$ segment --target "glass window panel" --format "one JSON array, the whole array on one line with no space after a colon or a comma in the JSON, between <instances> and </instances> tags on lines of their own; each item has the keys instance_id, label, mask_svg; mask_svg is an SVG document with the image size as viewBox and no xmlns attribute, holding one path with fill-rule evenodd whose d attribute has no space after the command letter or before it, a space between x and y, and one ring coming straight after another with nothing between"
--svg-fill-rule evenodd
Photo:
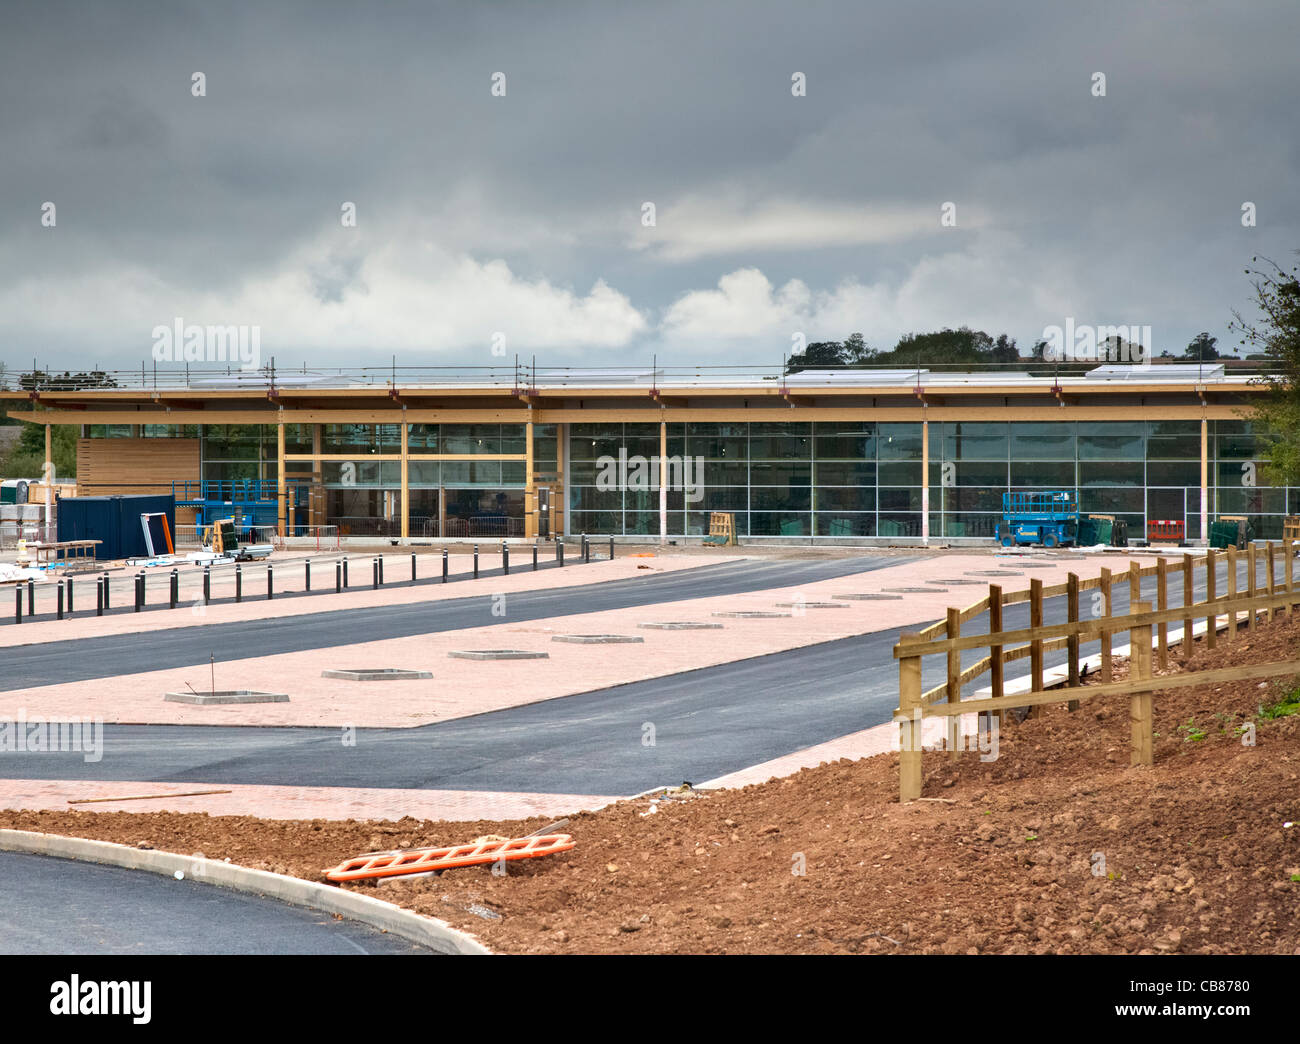
<instances>
[{"instance_id":1,"label":"glass window panel","mask_svg":"<svg viewBox=\"0 0 1300 1044\"><path fill-rule=\"evenodd\" d=\"M815 534L819 536L840 537L867 537L876 535L876 518L874 513L861 513L843 512L831 514L819 513L815 518Z\"/></svg>"},{"instance_id":2,"label":"glass window panel","mask_svg":"<svg viewBox=\"0 0 1300 1044\"><path fill-rule=\"evenodd\" d=\"M761 436L751 435L749 446L750 460L806 460L810 458L811 450L811 438L804 436Z\"/></svg>"},{"instance_id":3,"label":"glass window panel","mask_svg":"<svg viewBox=\"0 0 1300 1044\"><path fill-rule=\"evenodd\" d=\"M1155 486L1194 486L1200 488L1200 462L1176 461L1149 462L1147 469L1148 484Z\"/></svg>"},{"instance_id":4,"label":"glass window panel","mask_svg":"<svg viewBox=\"0 0 1300 1044\"><path fill-rule=\"evenodd\" d=\"M1109 423L1103 424L1089 423L1081 425L1078 437L1078 452L1080 460L1141 460L1144 456L1144 434L1143 425L1139 423Z\"/></svg>"},{"instance_id":5,"label":"glass window panel","mask_svg":"<svg viewBox=\"0 0 1300 1044\"><path fill-rule=\"evenodd\" d=\"M1013 486L1065 489L1074 489L1076 480L1075 472L1076 466L1073 461L1034 460L1026 462L1013 459L1010 465L1010 481Z\"/></svg>"},{"instance_id":6,"label":"glass window panel","mask_svg":"<svg viewBox=\"0 0 1300 1044\"><path fill-rule=\"evenodd\" d=\"M622 511L575 511L571 513L570 532L577 534L584 533L593 534L602 533L618 535L622 533Z\"/></svg>"},{"instance_id":7,"label":"glass window panel","mask_svg":"<svg viewBox=\"0 0 1300 1044\"><path fill-rule=\"evenodd\" d=\"M1218 489L1218 505L1217 509L1219 514L1284 514L1286 507L1286 491L1280 488L1229 488Z\"/></svg>"},{"instance_id":8,"label":"glass window panel","mask_svg":"<svg viewBox=\"0 0 1300 1044\"><path fill-rule=\"evenodd\" d=\"M876 482L876 465L873 459L858 461L817 461L814 471L817 485L821 486L842 485L854 485L873 486Z\"/></svg>"},{"instance_id":9,"label":"glass window panel","mask_svg":"<svg viewBox=\"0 0 1300 1044\"><path fill-rule=\"evenodd\" d=\"M772 487L755 486L750 489L749 505L751 512L760 510L773 511L807 511L811 509L811 489L806 487L792 487L788 486Z\"/></svg>"},{"instance_id":10,"label":"glass window panel","mask_svg":"<svg viewBox=\"0 0 1300 1044\"><path fill-rule=\"evenodd\" d=\"M1001 511L1003 490L987 488L947 488L941 490L941 496L938 500L944 512L982 512Z\"/></svg>"},{"instance_id":11,"label":"glass window panel","mask_svg":"<svg viewBox=\"0 0 1300 1044\"><path fill-rule=\"evenodd\" d=\"M501 481L503 485L512 486L526 486L526 462L501 462Z\"/></svg>"},{"instance_id":12,"label":"glass window panel","mask_svg":"<svg viewBox=\"0 0 1300 1044\"><path fill-rule=\"evenodd\" d=\"M1244 478L1249 478L1253 474L1255 485L1262 486L1266 484L1264 473L1264 463L1260 461L1229 461L1221 462L1214 466L1211 473L1216 476L1215 484L1223 487L1242 486ZM1254 463L1253 469L1245 466Z\"/></svg>"},{"instance_id":13,"label":"glass window panel","mask_svg":"<svg viewBox=\"0 0 1300 1044\"><path fill-rule=\"evenodd\" d=\"M751 511L749 515L749 531L751 536L811 536L811 515L805 514Z\"/></svg>"},{"instance_id":14,"label":"glass window panel","mask_svg":"<svg viewBox=\"0 0 1300 1044\"><path fill-rule=\"evenodd\" d=\"M903 462L881 462L878 467L878 481L881 486L921 485L921 463L919 459L913 461Z\"/></svg>"},{"instance_id":15,"label":"glass window panel","mask_svg":"<svg viewBox=\"0 0 1300 1044\"><path fill-rule=\"evenodd\" d=\"M1008 456L1008 425L1004 423L964 422L944 422L942 428L942 454L944 460L967 460L1005 461Z\"/></svg>"},{"instance_id":16,"label":"glass window panel","mask_svg":"<svg viewBox=\"0 0 1300 1044\"><path fill-rule=\"evenodd\" d=\"M895 512L913 510L919 512L921 505L921 490L917 488L904 488L882 487L878 490L878 507L881 512Z\"/></svg>"},{"instance_id":17,"label":"glass window panel","mask_svg":"<svg viewBox=\"0 0 1300 1044\"><path fill-rule=\"evenodd\" d=\"M1149 459L1178 460L1200 460L1200 434L1193 436L1150 438L1148 442L1147 455Z\"/></svg>"},{"instance_id":18,"label":"glass window panel","mask_svg":"<svg viewBox=\"0 0 1300 1044\"><path fill-rule=\"evenodd\" d=\"M443 462L443 485L450 486L492 484L497 485L501 484L501 463L493 461L457 461L459 462Z\"/></svg>"},{"instance_id":19,"label":"glass window panel","mask_svg":"<svg viewBox=\"0 0 1300 1044\"><path fill-rule=\"evenodd\" d=\"M750 484L755 485L774 485L783 484L807 486L811 484L811 463L799 461L763 462L750 461ZM709 466L706 462L705 469L706 480L711 482L712 476Z\"/></svg>"},{"instance_id":20,"label":"glass window panel","mask_svg":"<svg viewBox=\"0 0 1300 1044\"><path fill-rule=\"evenodd\" d=\"M900 424L887 423L878 425L877 436L878 455L880 460L915 460L919 462L922 455L921 427L919 423Z\"/></svg>"},{"instance_id":21,"label":"glass window panel","mask_svg":"<svg viewBox=\"0 0 1300 1044\"><path fill-rule=\"evenodd\" d=\"M570 490L570 504L574 511L621 510L623 501L623 492L617 489L605 491L592 487L575 487Z\"/></svg>"},{"instance_id":22,"label":"glass window panel","mask_svg":"<svg viewBox=\"0 0 1300 1044\"><path fill-rule=\"evenodd\" d=\"M872 487L834 487L818 486L815 491L816 501L814 507L819 511L849 512L862 511L874 511L876 504L876 490Z\"/></svg>"},{"instance_id":23,"label":"glass window panel","mask_svg":"<svg viewBox=\"0 0 1300 1044\"><path fill-rule=\"evenodd\" d=\"M874 460L876 455L875 428L870 424L837 424L819 421L816 425L815 451L816 457L822 459Z\"/></svg>"},{"instance_id":24,"label":"glass window panel","mask_svg":"<svg viewBox=\"0 0 1300 1044\"><path fill-rule=\"evenodd\" d=\"M408 425L408 447L411 452L430 453L439 453L439 426L435 424L428 424L418 423Z\"/></svg>"},{"instance_id":25,"label":"glass window panel","mask_svg":"<svg viewBox=\"0 0 1300 1044\"><path fill-rule=\"evenodd\" d=\"M968 537L991 538L995 536L997 524L1001 521L1001 514L979 513L945 513L943 517L943 535L950 537Z\"/></svg>"},{"instance_id":26,"label":"glass window panel","mask_svg":"<svg viewBox=\"0 0 1300 1044\"><path fill-rule=\"evenodd\" d=\"M1079 490L1079 510L1083 512L1110 513L1130 512L1141 516L1145 510L1144 488L1109 488L1091 487ZM1134 535L1145 535L1135 531Z\"/></svg>"},{"instance_id":27,"label":"glass window panel","mask_svg":"<svg viewBox=\"0 0 1300 1044\"><path fill-rule=\"evenodd\" d=\"M1079 486L1144 486L1145 465L1140 461L1131 463L1082 460L1079 464Z\"/></svg>"},{"instance_id":28,"label":"glass window panel","mask_svg":"<svg viewBox=\"0 0 1300 1044\"><path fill-rule=\"evenodd\" d=\"M966 461L950 462L949 471L957 486L994 486L1004 490L1008 483L1008 464L1004 461L994 462Z\"/></svg>"},{"instance_id":29,"label":"glass window panel","mask_svg":"<svg viewBox=\"0 0 1300 1044\"><path fill-rule=\"evenodd\" d=\"M881 513L878 517L877 530L880 537L911 537L920 536L921 524L921 517L919 513Z\"/></svg>"},{"instance_id":30,"label":"glass window panel","mask_svg":"<svg viewBox=\"0 0 1300 1044\"><path fill-rule=\"evenodd\" d=\"M412 486L437 486L440 482L440 463L435 461L408 461L408 483Z\"/></svg>"},{"instance_id":31,"label":"glass window panel","mask_svg":"<svg viewBox=\"0 0 1300 1044\"><path fill-rule=\"evenodd\" d=\"M746 487L705 487L702 491L702 499L692 504L692 508L697 508L715 511L728 511L745 510L748 506L748 491Z\"/></svg>"}]
</instances>

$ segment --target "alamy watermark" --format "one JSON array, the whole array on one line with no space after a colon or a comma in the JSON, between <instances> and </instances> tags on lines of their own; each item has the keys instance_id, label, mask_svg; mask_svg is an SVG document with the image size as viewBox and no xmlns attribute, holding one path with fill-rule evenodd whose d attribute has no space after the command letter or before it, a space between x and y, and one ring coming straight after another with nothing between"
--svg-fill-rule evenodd
<instances>
[{"instance_id":1,"label":"alamy watermark","mask_svg":"<svg viewBox=\"0 0 1300 1044\"><path fill-rule=\"evenodd\" d=\"M103 757L103 718L97 717L92 719L71 717L58 721L51 721L39 716L28 717L25 709L20 708L14 720L0 721L0 754L14 753L43 752L63 753L74 752L82 753L84 762L97 764Z\"/></svg>"},{"instance_id":2,"label":"alamy watermark","mask_svg":"<svg viewBox=\"0 0 1300 1044\"><path fill-rule=\"evenodd\" d=\"M260 369L261 363L260 339L261 333L259 325L206 325L188 324L180 317L175 317L171 326L159 325L152 329L152 358L158 362L193 362L238 364L240 369L247 371Z\"/></svg>"},{"instance_id":3,"label":"alamy watermark","mask_svg":"<svg viewBox=\"0 0 1300 1044\"><path fill-rule=\"evenodd\" d=\"M1088 362L1125 364L1144 367L1151 365L1152 351L1152 334L1150 325L1109 325L1095 326L1075 323L1074 317L1066 317L1064 326L1050 325L1044 328L1042 338L1044 343L1043 360L1051 362Z\"/></svg>"},{"instance_id":4,"label":"alamy watermark","mask_svg":"<svg viewBox=\"0 0 1300 1044\"><path fill-rule=\"evenodd\" d=\"M684 492L686 502L694 505L705 497L702 482L704 463L703 457L673 456L662 458L658 456L628 455L626 448L620 448L618 456L603 455L597 458L596 488L603 492L631 490L646 491L660 489L661 473L665 478L664 485L668 490Z\"/></svg>"}]
</instances>

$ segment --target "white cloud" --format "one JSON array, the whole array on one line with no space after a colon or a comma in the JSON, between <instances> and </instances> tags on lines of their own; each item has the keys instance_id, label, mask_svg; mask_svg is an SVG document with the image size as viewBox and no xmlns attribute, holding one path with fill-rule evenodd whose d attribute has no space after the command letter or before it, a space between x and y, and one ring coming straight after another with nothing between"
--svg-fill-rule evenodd
<instances>
[{"instance_id":1,"label":"white cloud","mask_svg":"<svg viewBox=\"0 0 1300 1044\"><path fill-rule=\"evenodd\" d=\"M648 250L665 261L686 261L708 256L750 253L767 250L796 250L892 243L944 233L940 223L940 200L929 206L854 206L774 199L748 205L740 200L738 192L720 191L711 195L694 195L657 209L655 227L639 229L629 242L631 248ZM959 228L972 231L986 225L986 218L973 207L959 209Z\"/></svg>"},{"instance_id":2,"label":"white cloud","mask_svg":"<svg viewBox=\"0 0 1300 1044\"><path fill-rule=\"evenodd\" d=\"M21 339L43 344L73 344L111 369L130 368L150 358L151 329L178 316L198 325L260 325L263 356L281 351L293 362L351 365L378 363L394 352L410 361L436 352L454 353L453 363L488 365L505 361L489 354L494 333L503 332L510 362L517 351L619 348L642 333L648 324L626 296L600 279L584 294L539 278L524 278L500 260L480 261L426 244L413 249L388 245L366 254L360 240L355 250L330 249L321 242L298 252L273 273L253 277L231 294L172 287L162 275L144 268L104 265L60 279L22 279L0 292L0 335L12 343ZM364 357L372 349L380 359Z\"/></svg>"}]
</instances>

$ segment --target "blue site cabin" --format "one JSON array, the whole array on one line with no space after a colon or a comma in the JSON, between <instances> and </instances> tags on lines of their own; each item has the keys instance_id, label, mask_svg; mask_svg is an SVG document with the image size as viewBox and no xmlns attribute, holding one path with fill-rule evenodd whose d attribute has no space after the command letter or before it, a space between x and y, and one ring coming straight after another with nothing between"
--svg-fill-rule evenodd
<instances>
[{"instance_id":1,"label":"blue site cabin","mask_svg":"<svg viewBox=\"0 0 1300 1044\"><path fill-rule=\"evenodd\" d=\"M1003 494L1003 518L997 533L1000 544L1005 547L1040 544L1048 548L1075 543L1078 527L1077 502L1073 491L1044 491L1040 492L1008 492Z\"/></svg>"}]
</instances>

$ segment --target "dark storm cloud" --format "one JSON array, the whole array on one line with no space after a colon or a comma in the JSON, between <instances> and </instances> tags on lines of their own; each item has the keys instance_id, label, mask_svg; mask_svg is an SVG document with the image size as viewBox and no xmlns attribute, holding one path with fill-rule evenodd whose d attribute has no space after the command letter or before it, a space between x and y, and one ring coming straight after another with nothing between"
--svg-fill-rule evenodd
<instances>
[{"instance_id":1,"label":"dark storm cloud","mask_svg":"<svg viewBox=\"0 0 1300 1044\"><path fill-rule=\"evenodd\" d=\"M1049 322L1147 323L1176 352L1201 328L1224 336L1229 310L1248 296L1240 269L1256 250L1284 258L1298 243L1295 40L1300 18L1293 2L978 6L955 1L887 7L853 3L507 4L7 4L0 54L0 357L12 367L36 353L70 366L119 350L135 359L143 330L197 308L196 321L264 323L267 341L296 360L352 362L397 350L408 362L470 360L494 329L508 329L514 344L602 362L602 329L611 348L727 362L778 357L793 328L887 344L901 331L964 321L1009 330L1026 347ZM714 291L721 277L755 268L739 299ZM939 228L939 205L957 203L958 228ZM40 227L40 205L57 203L58 228ZM1241 227L1242 202L1258 204L1259 227ZM640 228L642 202L657 204L657 228ZM340 227L340 206L356 203L357 229ZM790 96L794 71L808 76L808 97ZM507 97L491 97L490 77L505 72ZM1106 98L1088 91L1095 71L1107 74ZM207 97L191 96L193 72L206 74Z\"/></svg>"}]
</instances>

